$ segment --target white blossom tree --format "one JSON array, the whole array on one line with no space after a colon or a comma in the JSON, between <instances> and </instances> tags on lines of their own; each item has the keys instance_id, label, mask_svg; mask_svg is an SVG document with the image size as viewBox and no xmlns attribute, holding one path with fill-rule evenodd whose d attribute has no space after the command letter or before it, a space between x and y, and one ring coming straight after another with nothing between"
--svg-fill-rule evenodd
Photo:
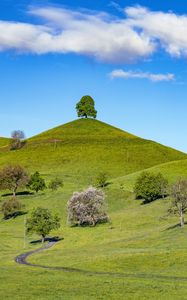
<instances>
[{"instance_id":1,"label":"white blossom tree","mask_svg":"<svg viewBox=\"0 0 187 300\"><path fill-rule=\"evenodd\" d=\"M107 206L105 200L105 196L104 192L100 190L93 187L89 187L89 188L82 192L74 192L72 196L68 202L67 208L68 210L68 224L72 226L76 226L77 225L81 226L86 225L94 226L98 223L107 222L109 219L107 213Z\"/></svg>"}]
</instances>

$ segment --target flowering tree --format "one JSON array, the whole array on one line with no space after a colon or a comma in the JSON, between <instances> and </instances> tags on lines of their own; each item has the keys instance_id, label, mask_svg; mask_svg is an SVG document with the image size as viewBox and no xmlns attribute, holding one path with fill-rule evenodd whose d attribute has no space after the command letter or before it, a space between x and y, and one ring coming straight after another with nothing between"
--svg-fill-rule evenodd
<instances>
[{"instance_id":1,"label":"flowering tree","mask_svg":"<svg viewBox=\"0 0 187 300\"><path fill-rule=\"evenodd\" d=\"M94 226L98 223L105 222L107 222L109 218L108 219L107 210L107 206L105 201L105 197L104 192L100 190L92 187L89 187L89 188L82 192L75 192L68 202L68 222L71 226L80 225L89 225Z\"/></svg>"}]
</instances>

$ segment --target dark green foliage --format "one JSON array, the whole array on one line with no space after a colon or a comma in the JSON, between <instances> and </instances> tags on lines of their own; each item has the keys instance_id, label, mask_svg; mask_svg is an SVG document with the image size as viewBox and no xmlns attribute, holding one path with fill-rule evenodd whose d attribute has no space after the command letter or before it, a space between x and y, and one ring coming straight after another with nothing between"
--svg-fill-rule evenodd
<instances>
[{"instance_id":1,"label":"dark green foliage","mask_svg":"<svg viewBox=\"0 0 187 300\"><path fill-rule=\"evenodd\" d=\"M28 184L29 178L28 174L25 170L25 169L18 165L16 166L15 166L10 165L3 168L0 173L0 189L4 190L7 189L12 191L14 197L16 194L16 192L18 188L26 186L27 182Z\"/></svg>"},{"instance_id":2,"label":"dark green foliage","mask_svg":"<svg viewBox=\"0 0 187 300\"><path fill-rule=\"evenodd\" d=\"M27 186L30 190L37 192L42 191L46 188L46 184L44 179L43 179L38 171L33 174L32 174L29 182Z\"/></svg>"},{"instance_id":3,"label":"dark green foliage","mask_svg":"<svg viewBox=\"0 0 187 300\"><path fill-rule=\"evenodd\" d=\"M101 187L102 188L106 186L107 186L108 182L107 183L108 178L107 173L103 172L100 172L97 177L96 179L96 183L97 187Z\"/></svg>"},{"instance_id":4,"label":"dark green foliage","mask_svg":"<svg viewBox=\"0 0 187 300\"><path fill-rule=\"evenodd\" d=\"M63 187L63 181L59 178L54 178L56 179L52 179L49 184L48 187L50 189L53 191L57 190L58 188Z\"/></svg>"},{"instance_id":5,"label":"dark green foliage","mask_svg":"<svg viewBox=\"0 0 187 300\"><path fill-rule=\"evenodd\" d=\"M27 233L35 233L41 236L42 238L42 244L44 241L45 237L49 234L51 230L54 230L60 228L60 220L58 216L56 215L53 216L49 210L45 208L38 207L32 212L31 216L27 221L26 228L27 226Z\"/></svg>"},{"instance_id":6,"label":"dark green foliage","mask_svg":"<svg viewBox=\"0 0 187 300\"><path fill-rule=\"evenodd\" d=\"M97 114L97 111L95 109L95 103L92 97L88 95L85 96L84 95L78 103L77 102L76 108L78 116L79 117L91 117L96 118Z\"/></svg>"},{"instance_id":7,"label":"dark green foliage","mask_svg":"<svg viewBox=\"0 0 187 300\"><path fill-rule=\"evenodd\" d=\"M166 180L161 173L155 174L147 172L143 172L137 179L134 187L134 191L136 195L136 198L140 198L145 200L145 202L150 202L155 200L161 197L165 197L168 184L167 178Z\"/></svg>"},{"instance_id":8,"label":"dark green foliage","mask_svg":"<svg viewBox=\"0 0 187 300\"><path fill-rule=\"evenodd\" d=\"M1 210L4 216L4 219L7 219L12 217L20 213L23 206L22 205L20 201L18 201L14 196L13 198L6 200L2 203L2 205Z\"/></svg>"},{"instance_id":9,"label":"dark green foliage","mask_svg":"<svg viewBox=\"0 0 187 300\"><path fill-rule=\"evenodd\" d=\"M68 203L68 222L71 226L80 225L89 225L94 226L98 223L107 222L109 219L107 214L107 210L104 193L100 190L92 187L89 187L88 189L82 192L75 192L71 198Z\"/></svg>"}]
</instances>

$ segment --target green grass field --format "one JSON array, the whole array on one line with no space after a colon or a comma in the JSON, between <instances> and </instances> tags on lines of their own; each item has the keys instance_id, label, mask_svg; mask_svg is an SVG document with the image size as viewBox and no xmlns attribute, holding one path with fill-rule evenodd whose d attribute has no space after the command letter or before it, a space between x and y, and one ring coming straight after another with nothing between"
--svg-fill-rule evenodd
<instances>
[{"instance_id":1,"label":"green grass field","mask_svg":"<svg viewBox=\"0 0 187 300\"><path fill-rule=\"evenodd\" d=\"M61 266L75 268L92 272L92 276L83 272L70 273L59 270L49 270L19 265L14 262L14 257L23 252L32 249L36 249L41 245L29 243L39 238L34 235L27 237L26 249L23 250L24 216L20 216L14 219L0 221L1 234L0 253L0 299L31 300L112 299L179 299L186 299L187 289L187 227L181 229L176 225L180 222L177 217L167 216L167 210L170 204L170 199L158 200L143 206L140 200L135 200L131 189L138 172L151 167L151 171L160 171L172 181L179 176L186 176L187 155L151 141L143 140L101 122L90 120L79 120L47 132L28 140L27 146L19 151L2 150L0 157L0 166L12 162L19 163L31 171L40 170L47 181L57 174L64 179L64 187L55 192L45 191L37 195L17 196L25 205L29 215L31 210L39 206L46 207L59 214L62 219L62 227L50 235L58 235L63 238L59 243L49 250L36 254L29 258L30 262L50 266ZM92 183L99 171L105 171L109 173L111 183L105 190L111 223L101 225L94 227L78 228L69 228L66 223L66 204L73 191L82 189ZM2 196L1 201L7 198ZM108 274L102 275L102 271Z\"/></svg>"}]
</instances>

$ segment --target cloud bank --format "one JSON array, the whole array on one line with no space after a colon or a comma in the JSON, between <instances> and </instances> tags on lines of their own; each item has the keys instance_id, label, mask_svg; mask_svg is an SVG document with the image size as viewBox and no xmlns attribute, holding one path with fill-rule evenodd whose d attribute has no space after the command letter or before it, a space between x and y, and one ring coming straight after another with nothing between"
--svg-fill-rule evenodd
<instances>
[{"instance_id":1,"label":"cloud bank","mask_svg":"<svg viewBox=\"0 0 187 300\"><path fill-rule=\"evenodd\" d=\"M40 25L33 23L25 23L9 21L0 21L0 51L14 50L19 53L31 53L35 54L58 53L66 54L71 53L85 55L92 57L100 61L115 63L130 63L150 56L162 49L170 55L177 57L187 57L187 15L177 15L171 12L166 13L164 12L151 11L143 7L137 6L132 7L128 7L124 9L124 16L120 17L115 17L104 12L84 11L77 11L66 9L50 7L45 7L33 8L29 10L29 14L38 19Z\"/></svg>"},{"instance_id":2,"label":"cloud bank","mask_svg":"<svg viewBox=\"0 0 187 300\"><path fill-rule=\"evenodd\" d=\"M174 74L169 73L167 74L157 74L145 72L137 71L138 72L132 71L125 71L121 69L120 69L112 71L110 74L109 74L112 79L116 78L131 79L147 79L153 82L170 81L174 80L175 78Z\"/></svg>"}]
</instances>

